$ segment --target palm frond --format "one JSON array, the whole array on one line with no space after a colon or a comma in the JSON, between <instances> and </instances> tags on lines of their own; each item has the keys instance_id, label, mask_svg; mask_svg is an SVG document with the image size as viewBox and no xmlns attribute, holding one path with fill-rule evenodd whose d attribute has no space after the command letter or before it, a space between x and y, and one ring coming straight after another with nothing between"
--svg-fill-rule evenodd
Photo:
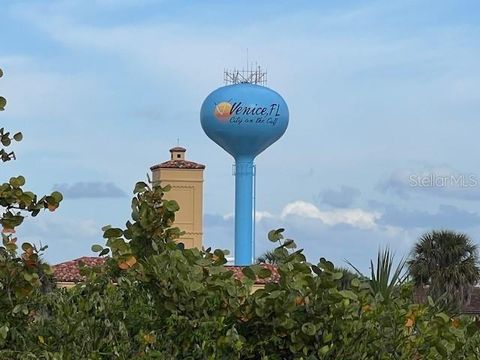
<instances>
[{"instance_id":1,"label":"palm frond","mask_svg":"<svg viewBox=\"0 0 480 360\"><path fill-rule=\"evenodd\" d=\"M389 301L394 290L405 280L407 275L405 271L404 272L406 263L404 258L401 259L394 269L394 255L389 248L385 248L383 251L379 250L377 254L377 260L375 265L372 259L370 262L370 274L369 283L372 295L375 296L379 294L382 296L385 301ZM351 262L346 261L348 265L352 267L359 275L364 276Z\"/></svg>"}]
</instances>

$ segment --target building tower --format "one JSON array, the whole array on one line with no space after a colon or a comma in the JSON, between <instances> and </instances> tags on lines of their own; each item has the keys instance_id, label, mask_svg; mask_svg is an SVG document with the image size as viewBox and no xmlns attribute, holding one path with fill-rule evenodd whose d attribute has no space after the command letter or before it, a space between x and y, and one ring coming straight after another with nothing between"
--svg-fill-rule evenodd
<instances>
[{"instance_id":1,"label":"building tower","mask_svg":"<svg viewBox=\"0 0 480 360\"><path fill-rule=\"evenodd\" d=\"M181 210L177 212L174 226L178 227L186 233L179 240L188 248L195 247L201 249L203 244L202 240L203 236L203 174L205 165L186 160L185 155L186 149L182 147L175 147L170 150L171 155L169 160L160 164L155 165L150 168L152 172L152 179L154 183L160 183L162 186L171 185L171 190L165 194L165 198L177 201Z\"/></svg>"}]
</instances>

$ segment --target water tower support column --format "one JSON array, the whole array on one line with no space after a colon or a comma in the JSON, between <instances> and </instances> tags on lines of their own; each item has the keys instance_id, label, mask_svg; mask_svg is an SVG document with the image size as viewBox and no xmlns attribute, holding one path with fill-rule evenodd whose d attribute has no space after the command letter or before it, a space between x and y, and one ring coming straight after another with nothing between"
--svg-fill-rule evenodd
<instances>
[{"instance_id":1,"label":"water tower support column","mask_svg":"<svg viewBox=\"0 0 480 360\"><path fill-rule=\"evenodd\" d=\"M254 174L253 165L253 159L248 157L240 157L236 159L235 170L235 265L240 266L251 265L253 261L253 223L254 219L253 206L253 178Z\"/></svg>"}]
</instances>

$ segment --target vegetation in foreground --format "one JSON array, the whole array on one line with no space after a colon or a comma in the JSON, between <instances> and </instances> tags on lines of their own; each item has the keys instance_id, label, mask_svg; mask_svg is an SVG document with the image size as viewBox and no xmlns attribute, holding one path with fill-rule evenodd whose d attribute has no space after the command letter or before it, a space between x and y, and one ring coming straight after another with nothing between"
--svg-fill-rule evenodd
<instances>
[{"instance_id":1,"label":"vegetation in foreground","mask_svg":"<svg viewBox=\"0 0 480 360\"><path fill-rule=\"evenodd\" d=\"M252 294L250 290L256 277L264 278L270 276L270 271L258 264L242 269L246 279L239 281L224 267L226 251L187 249L174 242L180 231L171 227L177 207L175 202L162 199L164 189L138 183L132 203L132 217L125 229L105 228L106 247L94 246L94 250L110 255L105 266L93 269L83 268L87 280L71 289L55 289L44 294L40 280L23 289L12 290L4 279L10 265L15 264L17 275L26 280L39 279L38 271L21 255L2 246L1 276L0 359L123 359L142 358L155 359L475 359L479 357L477 326L469 317L453 317L439 310L431 299L424 305L412 303L412 285L378 286L378 279L352 278L349 289L344 289L341 280L344 275L325 259L314 265L307 262L301 250L295 250L295 242L283 238L282 229L270 232L269 239L280 244L275 250L281 279ZM386 261L381 255L376 268Z\"/></svg>"},{"instance_id":2,"label":"vegetation in foreground","mask_svg":"<svg viewBox=\"0 0 480 360\"><path fill-rule=\"evenodd\" d=\"M175 201L164 200L163 195L168 188L154 187L142 182L136 185L132 202L132 217L124 229L104 227L105 246L95 245L92 249L102 256L110 256L103 267L82 269L86 281L70 289L55 289L50 281L51 269L38 258L41 250L26 242L18 248L15 231L27 213L35 217L42 209L56 210L62 198L58 192L38 199L36 195L22 189L26 180L19 176L0 186L1 224L3 228L0 250L0 359L257 359L262 360L301 359L476 359L480 357L480 341L476 323L469 318L453 316L442 311L430 297L427 304L413 304L412 299L413 284L396 282L395 276L386 276L382 269L393 269L391 255L381 253L376 264L372 264L372 278L354 277L345 282L344 271L336 270L332 263L322 258L316 265L307 262L301 250L297 250L294 241L283 237L283 229L269 232L268 239L279 244L273 253L281 277L279 283L270 283L263 289L251 294L251 286L256 278L269 278L271 271L259 264L243 268L244 280L237 280L225 266L227 251L187 249L175 242L181 232L172 226L178 206ZM11 142L11 135L2 129L1 142L6 148ZM14 155L2 148L2 161ZM0 109L7 103L0 98Z\"/></svg>"}]
</instances>

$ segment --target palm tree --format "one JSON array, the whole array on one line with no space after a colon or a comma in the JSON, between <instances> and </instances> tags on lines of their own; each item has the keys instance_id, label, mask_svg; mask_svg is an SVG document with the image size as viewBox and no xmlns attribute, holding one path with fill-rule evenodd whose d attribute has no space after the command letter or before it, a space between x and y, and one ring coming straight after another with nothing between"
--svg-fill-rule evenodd
<instances>
[{"instance_id":1,"label":"palm tree","mask_svg":"<svg viewBox=\"0 0 480 360\"><path fill-rule=\"evenodd\" d=\"M480 270L478 266L478 248L467 235L448 230L432 231L421 236L419 240L412 250L411 258L408 262L409 272L416 286L428 286L428 292L430 296L458 310L462 305L469 303L473 287L480 278Z\"/></svg>"},{"instance_id":2,"label":"palm tree","mask_svg":"<svg viewBox=\"0 0 480 360\"><path fill-rule=\"evenodd\" d=\"M278 264L278 260L274 252L275 251L267 251L261 255L256 259L256 263L259 264L263 263L268 264L276 265Z\"/></svg>"}]
</instances>

